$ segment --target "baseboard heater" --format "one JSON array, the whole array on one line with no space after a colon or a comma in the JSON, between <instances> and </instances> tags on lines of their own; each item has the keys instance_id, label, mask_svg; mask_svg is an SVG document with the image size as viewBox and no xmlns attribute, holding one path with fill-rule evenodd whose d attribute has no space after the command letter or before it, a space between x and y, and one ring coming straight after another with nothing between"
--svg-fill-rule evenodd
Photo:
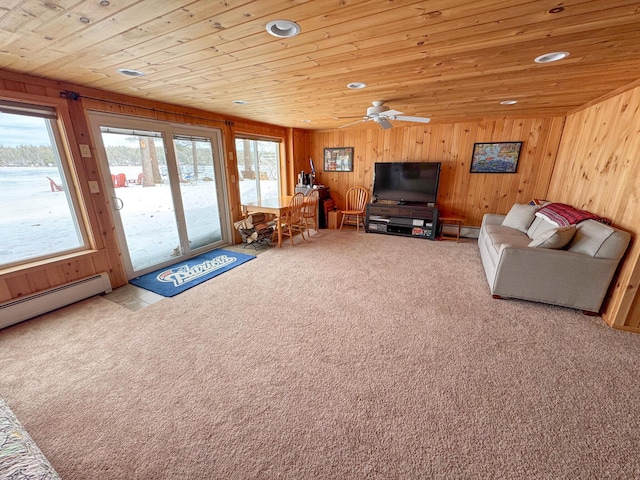
<instances>
[{"instance_id":1,"label":"baseboard heater","mask_svg":"<svg viewBox=\"0 0 640 480\"><path fill-rule=\"evenodd\" d=\"M112 291L109 277L106 271L98 274L49 289L14 299L0 305L0 328L2 328L90 297L102 293L108 293Z\"/></svg>"}]
</instances>

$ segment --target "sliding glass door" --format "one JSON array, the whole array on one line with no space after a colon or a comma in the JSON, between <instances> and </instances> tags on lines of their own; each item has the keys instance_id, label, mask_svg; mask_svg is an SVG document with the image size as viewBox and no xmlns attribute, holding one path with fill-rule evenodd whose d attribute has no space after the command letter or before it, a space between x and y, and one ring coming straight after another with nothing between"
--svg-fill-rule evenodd
<instances>
[{"instance_id":1,"label":"sliding glass door","mask_svg":"<svg viewBox=\"0 0 640 480\"><path fill-rule=\"evenodd\" d=\"M221 215L217 194L217 177L214 159L214 149L210 138L194 136L173 134L173 144L178 164L178 173L180 180L180 191L184 214L185 226L188 235L189 247L192 251L221 241Z\"/></svg>"},{"instance_id":2,"label":"sliding glass door","mask_svg":"<svg viewBox=\"0 0 640 480\"><path fill-rule=\"evenodd\" d=\"M110 197L122 253L129 279L228 243L227 214L223 184L220 139L220 131L102 114L91 114L91 122L103 170L104 187Z\"/></svg>"}]
</instances>

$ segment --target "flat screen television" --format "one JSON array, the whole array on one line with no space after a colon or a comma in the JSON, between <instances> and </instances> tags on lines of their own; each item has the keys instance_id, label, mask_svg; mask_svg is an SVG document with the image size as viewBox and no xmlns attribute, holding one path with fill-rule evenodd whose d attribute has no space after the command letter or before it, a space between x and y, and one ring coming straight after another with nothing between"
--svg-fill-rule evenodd
<instances>
[{"instance_id":1,"label":"flat screen television","mask_svg":"<svg viewBox=\"0 0 640 480\"><path fill-rule=\"evenodd\" d=\"M388 200L400 203L436 203L437 197L441 164L440 162L388 162L386 163L375 163L374 170L373 196L377 200Z\"/></svg>"}]
</instances>

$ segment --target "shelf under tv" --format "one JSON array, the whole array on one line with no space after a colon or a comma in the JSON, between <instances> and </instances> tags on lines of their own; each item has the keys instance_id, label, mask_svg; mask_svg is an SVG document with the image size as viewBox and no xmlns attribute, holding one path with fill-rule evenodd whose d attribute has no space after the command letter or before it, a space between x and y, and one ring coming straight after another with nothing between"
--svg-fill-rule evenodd
<instances>
[{"instance_id":1,"label":"shelf under tv","mask_svg":"<svg viewBox=\"0 0 640 480\"><path fill-rule=\"evenodd\" d=\"M367 232L424 238L434 240L436 236L438 221L438 208L422 203L420 204L399 204L396 202L390 202L378 201L378 202L367 204L365 220L365 228Z\"/></svg>"}]
</instances>

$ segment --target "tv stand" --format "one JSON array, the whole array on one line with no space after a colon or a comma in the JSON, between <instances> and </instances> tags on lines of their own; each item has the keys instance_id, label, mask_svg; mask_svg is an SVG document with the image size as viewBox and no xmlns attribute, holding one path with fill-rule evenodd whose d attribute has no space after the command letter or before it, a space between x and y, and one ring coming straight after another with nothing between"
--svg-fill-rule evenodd
<instances>
[{"instance_id":1,"label":"tv stand","mask_svg":"<svg viewBox=\"0 0 640 480\"><path fill-rule=\"evenodd\" d=\"M434 240L436 236L438 221L438 209L424 204L415 205L398 203L394 205L375 203L371 203L366 206L365 229L367 232L388 234L430 239Z\"/></svg>"}]
</instances>

